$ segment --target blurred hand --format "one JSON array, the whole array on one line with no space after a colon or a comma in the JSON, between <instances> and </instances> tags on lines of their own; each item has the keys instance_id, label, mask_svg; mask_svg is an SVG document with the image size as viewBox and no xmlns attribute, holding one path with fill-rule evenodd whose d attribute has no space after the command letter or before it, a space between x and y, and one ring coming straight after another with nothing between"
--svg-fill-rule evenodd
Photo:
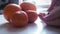
<instances>
[{"instance_id":1,"label":"blurred hand","mask_svg":"<svg viewBox=\"0 0 60 34\"><path fill-rule=\"evenodd\" d=\"M58 7L57 7L50 12L50 13L46 15L45 13L40 13L39 16L41 20L50 25L60 25L60 6Z\"/></svg>"}]
</instances>

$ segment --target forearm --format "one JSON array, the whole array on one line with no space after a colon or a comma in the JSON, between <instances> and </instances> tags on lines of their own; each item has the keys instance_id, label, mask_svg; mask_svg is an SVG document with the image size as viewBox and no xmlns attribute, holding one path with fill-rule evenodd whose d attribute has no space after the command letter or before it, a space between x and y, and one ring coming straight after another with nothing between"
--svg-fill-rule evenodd
<instances>
[{"instance_id":1,"label":"forearm","mask_svg":"<svg viewBox=\"0 0 60 34\"><path fill-rule=\"evenodd\" d=\"M51 14L49 14L43 18L46 18L44 19L50 20L54 19L60 16L60 7L58 7L54 9L49 13Z\"/></svg>"},{"instance_id":2,"label":"forearm","mask_svg":"<svg viewBox=\"0 0 60 34\"><path fill-rule=\"evenodd\" d=\"M55 1L54 0L50 0L52 1L50 6L47 11L50 12L52 9L53 11L53 9L55 5Z\"/></svg>"}]
</instances>

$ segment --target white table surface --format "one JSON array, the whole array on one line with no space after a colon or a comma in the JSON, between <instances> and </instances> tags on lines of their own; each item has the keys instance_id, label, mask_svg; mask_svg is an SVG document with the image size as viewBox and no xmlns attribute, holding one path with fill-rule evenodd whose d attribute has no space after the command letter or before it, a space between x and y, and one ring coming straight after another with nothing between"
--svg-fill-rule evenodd
<instances>
[{"instance_id":1,"label":"white table surface","mask_svg":"<svg viewBox=\"0 0 60 34\"><path fill-rule=\"evenodd\" d=\"M0 34L60 34L60 28L50 27L52 26L47 26L46 24L42 23L40 19L39 20L39 16L38 18L34 23L30 24L28 24L28 26L21 28L15 28L13 27L5 20L3 15L0 15Z\"/></svg>"}]
</instances>

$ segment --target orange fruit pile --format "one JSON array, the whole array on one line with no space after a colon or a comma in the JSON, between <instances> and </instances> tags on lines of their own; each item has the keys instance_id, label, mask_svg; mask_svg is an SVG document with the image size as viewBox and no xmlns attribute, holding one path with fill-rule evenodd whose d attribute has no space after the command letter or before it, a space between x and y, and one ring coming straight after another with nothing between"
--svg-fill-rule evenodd
<instances>
[{"instance_id":1,"label":"orange fruit pile","mask_svg":"<svg viewBox=\"0 0 60 34\"><path fill-rule=\"evenodd\" d=\"M25 26L29 23L31 23L35 22L38 16L36 10L36 6L33 4L28 2L24 2L19 5L15 4L8 4L4 9L4 16L7 21L9 21L9 23L16 27L21 27Z\"/></svg>"}]
</instances>

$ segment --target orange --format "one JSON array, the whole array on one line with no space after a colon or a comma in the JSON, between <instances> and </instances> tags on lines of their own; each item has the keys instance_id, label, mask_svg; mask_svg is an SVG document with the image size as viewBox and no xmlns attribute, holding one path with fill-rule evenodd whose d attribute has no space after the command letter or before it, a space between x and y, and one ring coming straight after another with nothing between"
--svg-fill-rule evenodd
<instances>
[{"instance_id":1,"label":"orange","mask_svg":"<svg viewBox=\"0 0 60 34\"><path fill-rule=\"evenodd\" d=\"M19 11L14 14L12 16L10 20L11 24L16 27L23 27L27 25L28 23L28 17L26 13L27 12L21 11Z\"/></svg>"},{"instance_id":2,"label":"orange","mask_svg":"<svg viewBox=\"0 0 60 34\"><path fill-rule=\"evenodd\" d=\"M28 2L24 2L19 5L21 6L23 11L30 10L35 10L36 12L36 6L32 3Z\"/></svg>"},{"instance_id":3,"label":"orange","mask_svg":"<svg viewBox=\"0 0 60 34\"><path fill-rule=\"evenodd\" d=\"M38 13L37 15L36 11L31 10L27 10L26 12L28 16L28 23L33 23L35 20L36 22L36 20L38 16Z\"/></svg>"},{"instance_id":4,"label":"orange","mask_svg":"<svg viewBox=\"0 0 60 34\"><path fill-rule=\"evenodd\" d=\"M4 16L9 22L10 20L11 15L17 11L20 11L21 9L21 7L19 5L15 4L8 4L4 9Z\"/></svg>"}]
</instances>

